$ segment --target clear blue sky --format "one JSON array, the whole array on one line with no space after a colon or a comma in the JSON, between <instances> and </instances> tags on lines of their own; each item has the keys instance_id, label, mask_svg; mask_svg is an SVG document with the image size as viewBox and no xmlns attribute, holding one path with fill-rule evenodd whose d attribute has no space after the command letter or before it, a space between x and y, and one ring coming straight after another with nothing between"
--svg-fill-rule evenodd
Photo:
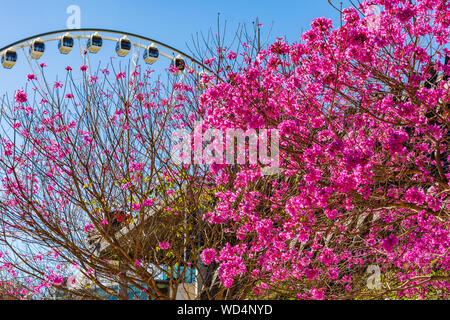
<instances>
[{"instance_id":1,"label":"clear blue sky","mask_svg":"<svg viewBox=\"0 0 450 320\"><path fill-rule=\"evenodd\" d=\"M1 1L2 5L0 16L0 48L10 43L35 34L66 28L66 21L69 15L65 11L70 4L78 5L81 9L81 27L93 27L120 30L138 34L164 42L184 52L188 52L186 44L191 39L191 35L201 31L207 32L210 27L216 28L217 12L221 13L222 20L226 20L231 29L239 23L251 23L257 16L265 29L273 25L272 33L273 39L278 36L286 36L289 41L298 41L302 29L307 30L312 19L322 16L333 19L337 24L338 14L329 4L327 0L291 0L287 1L279 0L225 0L219 1L211 0L171 1L137 0L120 1L116 0L65 0L51 1L21 0L19 1ZM19 64L25 64L22 58L12 70L4 70L0 66L1 96L5 91L10 91L12 87L20 85L20 81L25 82L24 74L29 73L29 68ZM64 66L63 56L58 62ZM42 60L48 64L44 56ZM332 1L337 4L337 0Z\"/></svg>"},{"instance_id":2,"label":"clear blue sky","mask_svg":"<svg viewBox=\"0 0 450 320\"><path fill-rule=\"evenodd\" d=\"M2 1L2 8L0 16L0 46L33 34L64 28L67 19L66 8L73 3L81 8L81 26L117 29L144 35L171 43L175 46L182 47L191 34L208 28L215 25L217 12L231 24L241 22L251 22L255 17L259 17L261 22L267 26L274 22L274 32L276 36L287 35L289 39L293 41L299 37L301 28L307 28L313 18L323 16L331 18L337 18L337 12L328 4L327 0L277 0L273 1L263 0L230 0L226 1L204 0L177 0L171 1L137 0L120 1L116 0L50 0L37 1L33 0L22 0L18 1Z\"/></svg>"}]
</instances>

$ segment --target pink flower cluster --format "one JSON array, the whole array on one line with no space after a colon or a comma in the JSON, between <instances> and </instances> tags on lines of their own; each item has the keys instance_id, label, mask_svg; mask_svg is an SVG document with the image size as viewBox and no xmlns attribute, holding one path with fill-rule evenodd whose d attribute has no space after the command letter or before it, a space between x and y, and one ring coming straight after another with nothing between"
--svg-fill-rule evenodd
<instances>
[{"instance_id":1,"label":"pink flower cluster","mask_svg":"<svg viewBox=\"0 0 450 320\"><path fill-rule=\"evenodd\" d=\"M356 294L356 277L350 275L375 263L381 265L392 281L407 282L418 276L433 278L430 262L442 273L450 272L450 236L448 215L442 213L448 206L450 170L447 120L450 98L445 80L431 87L424 82L430 77L430 66L446 77L450 76L449 51L439 46L432 53L418 40L430 37L441 45L448 45L450 20L449 7L438 1L399 1L375 0L370 3L383 8L377 25L359 13L368 12L369 2L362 2L358 12L355 8L343 9L343 26L333 29L331 20L320 18L313 21L298 43L288 44L280 38L266 50L261 50L256 57L242 53L243 68L238 72L219 69L220 78L227 80L207 88L200 100L208 126L226 131L230 128L251 129L277 128L280 132L281 174L277 177L260 177L259 168L249 165L240 165L233 176L227 165L213 165L210 170L224 190L216 193L218 201L214 211L205 213L204 218L211 223L221 225L233 236L233 244L203 250L201 257L205 264L218 262L220 279L227 288L242 275L250 275L262 281L271 280L271 289L292 290L301 298L333 298L338 292L328 292L330 282L349 294ZM448 281L430 280L424 284L398 291L399 295L423 294L430 288L450 287ZM238 58L231 50L226 56L230 61ZM216 58L204 61L210 66L217 64ZM288 284L296 281L302 283L296 289ZM259 286L257 292L262 295L266 286ZM418 70L414 77L405 70Z\"/></svg>"}]
</instances>

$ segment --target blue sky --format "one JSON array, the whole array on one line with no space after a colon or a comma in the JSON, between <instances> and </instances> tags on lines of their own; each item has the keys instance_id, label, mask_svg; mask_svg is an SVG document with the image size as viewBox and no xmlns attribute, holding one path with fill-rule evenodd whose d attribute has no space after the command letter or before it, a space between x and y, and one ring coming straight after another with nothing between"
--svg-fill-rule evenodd
<instances>
[{"instance_id":1,"label":"blue sky","mask_svg":"<svg viewBox=\"0 0 450 320\"><path fill-rule=\"evenodd\" d=\"M199 31L206 30L211 26L215 26L217 12L231 24L241 22L251 22L255 17L259 17L260 21L267 26L274 22L274 34L278 36L287 35L290 40L294 40L299 37L301 28L307 28L313 18L321 16L332 18L337 18L337 12L329 5L327 0L270 1L266 0L230 0L226 1L204 0L195 0L187 1L175 0L171 1L137 0L122 1L114 0L88 0L48 1L23 0L19 1L2 1L2 10L0 22L0 37L2 46L6 44L33 34L64 28L67 19L66 8L73 3L81 8L81 26L118 29L144 35L165 41L176 46L183 46L192 33Z\"/></svg>"},{"instance_id":2,"label":"blue sky","mask_svg":"<svg viewBox=\"0 0 450 320\"><path fill-rule=\"evenodd\" d=\"M250 24L257 16L266 30L272 26L272 39L278 36L284 36L291 42L298 40L302 30L307 30L312 19L323 16L338 21L338 13L329 4L327 0L270 1L266 0L237 0L219 1L211 0L171 1L137 0L122 1L114 0L78 0L48 1L23 0L19 1L2 1L2 9L0 15L0 47L32 35L66 28L66 21L69 16L66 12L68 5L78 5L81 10L81 28L93 27L119 30L142 35L168 44L184 52L188 52L186 43L190 43L191 35L197 32L207 32L211 27L216 29L217 13L220 12L222 20L226 20L231 32L238 23ZM30 69L25 60L19 56L19 60L13 70L5 70L0 67L0 77L2 85L0 95L25 85L26 81L26 74L30 73ZM74 54L56 57L56 41L52 46L48 46L45 54L40 60L49 64L48 58L62 70L67 64L63 59L73 59ZM114 52L102 54L111 57ZM50 49L55 52L50 56Z\"/></svg>"}]
</instances>

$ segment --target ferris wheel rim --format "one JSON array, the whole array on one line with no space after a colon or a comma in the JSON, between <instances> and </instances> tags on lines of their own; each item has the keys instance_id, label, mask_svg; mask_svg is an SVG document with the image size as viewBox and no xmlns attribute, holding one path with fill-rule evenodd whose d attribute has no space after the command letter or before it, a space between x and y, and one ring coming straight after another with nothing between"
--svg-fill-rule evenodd
<instances>
[{"instance_id":1,"label":"ferris wheel rim","mask_svg":"<svg viewBox=\"0 0 450 320\"><path fill-rule=\"evenodd\" d=\"M0 54L3 54L4 51L14 49L14 47L18 45L41 37L59 34L61 33L80 32L100 32L116 34L123 35L136 38L142 40L150 42L163 47L188 59L197 65L210 73L215 74L215 73L201 62L189 55L180 50L160 41L144 36L128 32L113 29L95 28L81 28L77 29L64 29L51 31L30 36L14 42L0 48Z\"/></svg>"}]
</instances>

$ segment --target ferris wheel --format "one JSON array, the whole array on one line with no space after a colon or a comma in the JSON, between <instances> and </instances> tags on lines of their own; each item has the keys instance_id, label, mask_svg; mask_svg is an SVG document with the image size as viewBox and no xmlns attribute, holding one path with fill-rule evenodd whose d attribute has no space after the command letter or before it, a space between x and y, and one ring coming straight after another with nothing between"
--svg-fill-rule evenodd
<instances>
[{"instance_id":1,"label":"ferris wheel","mask_svg":"<svg viewBox=\"0 0 450 320\"><path fill-rule=\"evenodd\" d=\"M57 42L57 48L60 54L67 55L75 49L77 40L80 54L86 56L90 54L96 55L103 50L108 50L105 47L106 42L111 42L115 45L114 49L116 57L121 58L129 56L133 65L137 66L141 61L148 65L159 65L172 67L172 74L180 77L179 81L182 81L186 74L193 74L196 79L196 87L203 90L206 86L201 83L202 74L214 74L211 70L201 62L187 54L171 46L159 41L143 36L131 33L116 30L92 28L82 28L78 29L67 29L52 31L31 36L20 40L0 48L0 57L2 66L6 69L11 69L21 62L21 57L31 65L33 61L36 62L48 53L49 49L46 44L50 42Z\"/></svg>"}]
</instances>

